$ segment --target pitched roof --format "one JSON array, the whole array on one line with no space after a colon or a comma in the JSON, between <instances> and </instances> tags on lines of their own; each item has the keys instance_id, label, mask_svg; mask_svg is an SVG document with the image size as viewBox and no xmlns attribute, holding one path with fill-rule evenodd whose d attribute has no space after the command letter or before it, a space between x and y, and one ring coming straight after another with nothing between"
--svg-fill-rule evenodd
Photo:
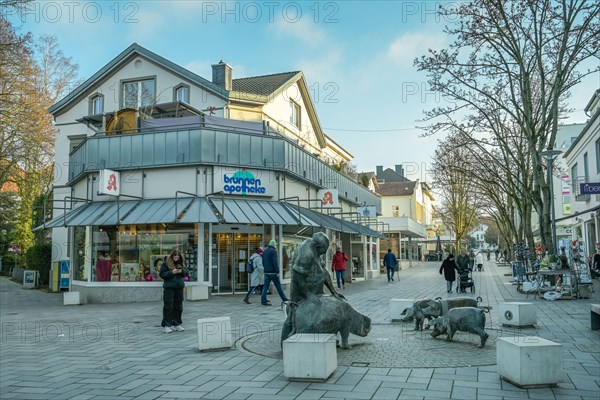
<instances>
[{"instance_id":1,"label":"pitched roof","mask_svg":"<svg viewBox=\"0 0 600 400\"><path fill-rule=\"evenodd\" d=\"M289 72L266 75L243 78L232 79L232 87L233 91L256 94L262 96L267 96L275 92L289 81L296 77L301 71L292 71L294 72Z\"/></svg>"},{"instance_id":2,"label":"pitched roof","mask_svg":"<svg viewBox=\"0 0 600 400\"><path fill-rule=\"evenodd\" d=\"M377 193L383 196L408 196L413 194L417 182L411 181L406 182L396 182L380 183L377 189Z\"/></svg>"},{"instance_id":3,"label":"pitched roof","mask_svg":"<svg viewBox=\"0 0 600 400\"><path fill-rule=\"evenodd\" d=\"M139 55L183 78L226 100L228 99L228 91L208 80L158 55L135 43L133 43L93 75L81 84L75 89L49 108L48 112L53 114L58 112L79 98L88 94L90 87L96 85L131 58Z\"/></svg>"},{"instance_id":4,"label":"pitched roof","mask_svg":"<svg viewBox=\"0 0 600 400\"><path fill-rule=\"evenodd\" d=\"M394 170L390 168L386 168L386 169L382 171L382 173L377 175L377 179L380 181L391 183L389 182L409 182L410 180L397 172Z\"/></svg>"}]
</instances>

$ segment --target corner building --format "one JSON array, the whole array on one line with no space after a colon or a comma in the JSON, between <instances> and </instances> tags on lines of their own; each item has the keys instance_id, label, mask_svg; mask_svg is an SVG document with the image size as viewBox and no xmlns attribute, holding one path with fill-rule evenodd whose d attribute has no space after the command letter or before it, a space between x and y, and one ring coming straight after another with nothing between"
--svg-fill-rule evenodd
<instances>
[{"instance_id":1,"label":"corner building","mask_svg":"<svg viewBox=\"0 0 600 400\"><path fill-rule=\"evenodd\" d=\"M254 248L277 240L283 284L290 283L291 260L298 244L318 230L326 233L333 244L327 255L329 260L337 243L351 255L347 268L350 281L378 275L379 263L376 250L381 235L376 218L362 219L356 207L370 205L381 211L381 197L330 166L350 161L352 156L323 133L302 71L234 79L231 67L222 61L214 65L212 80L207 80L134 43L50 109L56 125L54 199L45 206L52 209L52 218L36 229L52 229L52 263L67 262L72 271L71 289L79 291L82 303L134 302L160 300L163 286L154 269L175 246L182 251L192 272L187 288L187 299L207 299L208 295L246 293L249 280L243 266Z\"/></svg>"}]
</instances>

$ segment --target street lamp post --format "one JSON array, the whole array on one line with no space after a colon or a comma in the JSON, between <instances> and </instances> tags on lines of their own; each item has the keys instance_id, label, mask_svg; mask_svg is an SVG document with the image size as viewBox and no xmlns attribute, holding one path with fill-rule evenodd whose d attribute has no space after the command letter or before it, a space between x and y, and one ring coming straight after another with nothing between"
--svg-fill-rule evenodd
<instances>
[{"instance_id":1,"label":"street lamp post","mask_svg":"<svg viewBox=\"0 0 600 400\"><path fill-rule=\"evenodd\" d=\"M552 241L553 251L556 256L558 254L556 240L556 225L554 201L554 195L552 174L553 170L553 163L557 156L563 152L560 150L556 150L548 149L540 153L544 158L547 162L547 167L548 183L550 190L550 196L552 231Z\"/></svg>"}]
</instances>

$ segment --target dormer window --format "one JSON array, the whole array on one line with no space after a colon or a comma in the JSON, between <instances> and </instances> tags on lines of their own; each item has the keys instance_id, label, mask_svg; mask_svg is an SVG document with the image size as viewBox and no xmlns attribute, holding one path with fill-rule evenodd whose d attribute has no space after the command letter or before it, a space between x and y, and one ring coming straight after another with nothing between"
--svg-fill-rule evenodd
<instances>
[{"instance_id":1,"label":"dormer window","mask_svg":"<svg viewBox=\"0 0 600 400\"><path fill-rule=\"evenodd\" d=\"M290 123L297 127L299 130L301 127L301 110L300 105L293 101L290 101Z\"/></svg>"},{"instance_id":2,"label":"dormer window","mask_svg":"<svg viewBox=\"0 0 600 400\"><path fill-rule=\"evenodd\" d=\"M123 82L122 87L122 104L123 108L128 108L137 109L145 107L150 107L154 104L155 98L155 79L145 79L143 80L131 81Z\"/></svg>"},{"instance_id":3,"label":"dormer window","mask_svg":"<svg viewBox=\"0 0 600 400\"><path fill-rule=\"evenodd\" d=\"M104 96L100 94L99 94L92 96L90 100L90 113L91 115L102 114L104 111Z\"/></svg>"},{"instance_id":4,"label":"dormer window","mask_svg":"<svg viewBox=\"0 0 600 400\"><path fill-rule=\"evenodd\" d=\"M176 86L174 90L174 100L177 101L183 102L189 104L190 100L190 87L186 85L181 84L181 85Z\"/></svg>"}]
</instances>

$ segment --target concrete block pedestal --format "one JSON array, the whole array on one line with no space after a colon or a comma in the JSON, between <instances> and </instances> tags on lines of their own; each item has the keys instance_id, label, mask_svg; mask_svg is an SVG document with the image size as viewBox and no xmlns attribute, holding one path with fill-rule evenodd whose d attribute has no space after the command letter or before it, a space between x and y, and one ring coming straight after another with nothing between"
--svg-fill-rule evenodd
<instances>
[{"instance_id":1,"label":"concrete block pedestal","mask_svg":"<svg viewBox=\"0 0 600 400\"><path fill-rule=\"evenodd\" d=\"M523 326L532 326L537 324L536 306L532 303L518 302L504 302L499 304L499 322L503 325L522 327Z\"/></svg>"},{"instance_id":2,"label":"concrete block pedestal","mask_svg":"<svg viewBox=\"0 0 600 400\"><path fill-rule=\"evenodd\" d=\"M507 337L499 338L496 344L497 366L497 372L503 379L521 388L552 387L563 381L563 344L556 343L536 336L531 337Z\"/></svg>"},{"instance_id":3,"label":"concrete block pedestal","mask_svg":"<svg viewBox=\"0 0 600 400\"><path fill-rule=\"evenodd\" d=\"M71 291L67 292L63 292L63 305L79 305L81 304L80 293L81 292L75 291Z\"/></svg>"},{"instance_id":4,"label":"concrete block pedestal","mask_svg":"<svg viewBox=\"0 0 600 400\"><path fill-rule=\"evenodd\" d=\"M194 285L186 286L186 300L191 301L208 300L210 297L210 286L203 283L197 284L199 285Z\"/></svg>"},{"instance_id":5,"label":"concrete block pedestal","mask_svg":"<svg viewBox=\"0 0 600 400\"><path fill-rule=\"evenodd\" d=\"M283 342L283 357L284 375L288 380L293 381L323 382L331 376L337 367L336 338L334 334L316 334L302 333L291 336Z\"/></svg>"},{"instance_id":6,"label":"concrete block pedestal","mask_svg":"<svg viewBox=\"0 0 600 400\"><path fill-rule=\"evenodd\" d=\"M407 308L412 307L414 303L414 299L390 299L389 306L389 316L391 321L396 321L401 320L404 316L400 314Z\"/></svg>"},{"instance_id":7,"label":"concrete block pedestal","mask_svg":"<svg viewBox=\"0 0 600 400\"><path fill-rule=\"evenodd\" d=\"M199 319L197 320L198 332L198 344L199 351L222 350L230 349L233 345L230 316L220 317Z\"/></svg>"}]
</instances>

